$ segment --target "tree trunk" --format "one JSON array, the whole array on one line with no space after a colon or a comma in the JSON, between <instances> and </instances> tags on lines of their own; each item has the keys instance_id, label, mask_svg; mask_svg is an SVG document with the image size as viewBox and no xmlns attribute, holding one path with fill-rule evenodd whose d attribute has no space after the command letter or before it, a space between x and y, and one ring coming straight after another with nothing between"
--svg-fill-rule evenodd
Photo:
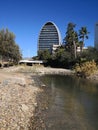
<instances>
[{"instance_id":1,"label":"tree trunk","mask_svg":"<svg viewBox=\"0 0 98 130\"><path fill-rule=\"evenodd\" d=\"M74 48L74 52L75 60L77 57L76 46L76 44L74 40L73 42Z\"/></svg>"}]
</instances>

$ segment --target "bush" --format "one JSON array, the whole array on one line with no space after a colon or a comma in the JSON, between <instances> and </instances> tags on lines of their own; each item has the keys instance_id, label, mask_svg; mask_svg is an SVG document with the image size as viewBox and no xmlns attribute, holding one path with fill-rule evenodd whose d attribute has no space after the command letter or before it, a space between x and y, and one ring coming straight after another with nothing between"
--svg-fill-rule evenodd
<instances>
[{"instance_id":1,"label":"bush","mask_svg":"<svg viewBox=\"0 0 98 130\"><path fill-rule=\"evenodd\" d=\"M75 66L75 70L76 74L82 77L87 77L91 75L97 70L97 66L95 62L96 61L88 61L80 64L76 64Z\"/></svg>"}]
</instances>

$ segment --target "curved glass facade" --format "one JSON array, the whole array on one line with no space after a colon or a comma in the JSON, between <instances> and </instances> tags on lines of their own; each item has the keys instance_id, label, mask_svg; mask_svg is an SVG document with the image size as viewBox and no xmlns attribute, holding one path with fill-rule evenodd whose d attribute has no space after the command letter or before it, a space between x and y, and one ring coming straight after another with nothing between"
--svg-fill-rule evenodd
<instances>
[{"instance_id":1,"label":"curved glass facade","mask_svg":"<svg viewBox=\"0 0 98 130\"><path fill-rule=\"evenodd\" d=\"M39 35L38 42L38 52L39 50L43 50L47 49L51 52L53 44L54 45L61 45L61 38L59 30L56 25L52 22L47 22L42 28Z\"/></svg>"}]
</instances>

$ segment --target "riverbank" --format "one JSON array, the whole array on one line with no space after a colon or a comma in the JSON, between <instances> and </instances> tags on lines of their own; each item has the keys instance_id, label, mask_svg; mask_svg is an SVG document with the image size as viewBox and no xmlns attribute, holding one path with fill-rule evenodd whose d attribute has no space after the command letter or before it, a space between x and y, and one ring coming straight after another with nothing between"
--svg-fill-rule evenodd
<instances>
[{"instance_id":1,"label":"riverbank","mask_svg":"<svg viewBox=\"0 0 98 130\"><path fill-rule=\"evenodd\" d=\"M11 67L9 68L5 68L0 70L0 130L29 130L30 126L30 118L34 116L34 112L36 107L37 107L37 103L36 99L37 95L43 91L43 90L36 85L34 80L32 79L31 75L24 74L19 72L20 69L21 71L21 67Z\"/></svg>"},{"instance_id":2,"label":"riverbank","mask_svg":"<svg viewBox=\"0 0 98 130\"><path fill-rule=\"evenodd\" d=\"M98 84L98 71L95 72L95 73L88 77L86 78L89 79L90 81L97 82Z\"/></svg>"},{"instance_id":3,"label":"riverbank","mask_svg":"<svg viewBox=\"0 0 98 130\"><path fill-rule=\"evenodd\" d=\"M47 85L46 87L40 80L40 75L49 74L54 74L69 75L73 75L74 73L73 71L65 69L46 68L41 66L35 66L31 67L27 66L19 66L15 67L11 67L2 69L0 69L0 130L42 130L46 128L45 123L44 117L48 114L47 113L48 108L47 108L49 101L49 96L51 96L50 90ZM96 79L94 79L94 81L97 80L98 82L97 74L96 72ZM92 79L95 77L88 77Z\"/></svg>"},{"instance_id":4,"label":"riverbank","mask_svg":"<svg viewBox=\"0 0 98 130\"><path fill-rule=\"evenodd\" d=\"M38 77L39 75L46 74L66 74L68 75L72 73L71 71L63 69L56 69L41 67L33 66L35 67L20 66L16 66L18 67L12 67L1 69L0 70L0 96L0 130L32 130L37 129L37 127L41 129L45 128L43 116L41 116L44 110L48 109L47 106L48 101L48 97L47 94L49 93L49 89L44 85L41 83Z\"/></svg>"}]
</instances>

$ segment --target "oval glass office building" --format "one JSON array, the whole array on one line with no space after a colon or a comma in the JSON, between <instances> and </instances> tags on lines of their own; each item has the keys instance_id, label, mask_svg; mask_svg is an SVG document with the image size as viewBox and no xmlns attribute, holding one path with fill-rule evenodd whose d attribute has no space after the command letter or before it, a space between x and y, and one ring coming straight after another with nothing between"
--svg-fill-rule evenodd
<instances>
[{"instance_id":1,"label":"oval glass office building","mask_svg":"<svg viewBox=\"0 0 98 130\"><path fill-rule=\"evenodd\" d=\"M41 30L39 34L38 43L38 51L42 50L46 50L47 48L51 53L54 46L55 47L62 45L61 44L61 37L60 32L57 26L52 22L49 22L45 23Z\"/></svg>"}]
</instances>

